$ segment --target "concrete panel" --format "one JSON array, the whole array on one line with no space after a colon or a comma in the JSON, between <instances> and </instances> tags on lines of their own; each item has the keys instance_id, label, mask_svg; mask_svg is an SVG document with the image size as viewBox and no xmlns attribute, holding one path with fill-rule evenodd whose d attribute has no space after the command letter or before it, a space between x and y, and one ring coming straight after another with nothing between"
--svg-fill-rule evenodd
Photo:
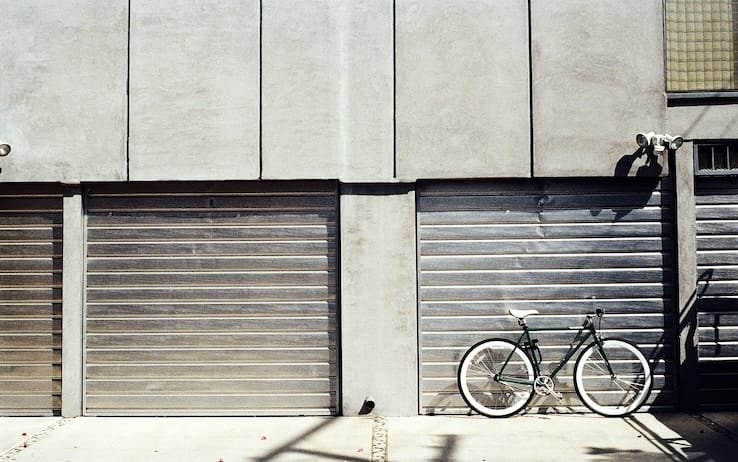
<instances>
[{"instance_id":1,"label":"concrete panel","mask_svg":"<svg viewBox=\"0 0 738 462\"><path fill-rule=\"evenodd\" d=\"M393 176L393 91L392 0L364 0L344 1L322 0L264 0L262 37L263 61L262 85L263 97L262 115L263 179L340 179L346 181L367 181L390 180Z\"/></svg>"},{"instance_id":2,"label":"concrete panel","mask_svg":"<svg viewBox=\"0 0 738 462\"><path fill-rule=\"evenodd\" d=\"M415 233L415 192L407 185L343 186L341 193L341 338L343 415L357 415L365 398L370 395L376 402L375 414L384 415L418 415L418 373L416 244Z\"/></svg>"},{"instance_id":3,"label":"concrete panel","mask_svg":"<svg viewBox=\"0 0 738 462\"><path fill-rule=\"evenodd\" d=\"M83 356L84 270L85 247L84 242L84 215L81 188L72 186L65 189L64 196L63 262L62 313L62 415L66 417L75 417L82 415L83 377Z\"/></svg>"},{"instance_id":4,"label":"concrete panel","mask_svg":"<svg viewBox=\"0 0 738 462\"><path fill-rule=\"evenodd\" d=\"M663 158L658 160L660 168L623 168L623 164L642 163L646 156L633 156L636 150L635 137L639 131L663 133L665 116L662 0L573 0L562 2L533 0L532 5L534 176L609 176L665 173L667 169Z\"/></svg>"},{"instance_id":5,"label":"concrete panel","mask_svg":"<svg viewBox=\"0 0 738 462\"><path fill-rule=\"evenodd\" d=\"M688 139L738 139L738 105L734 104L726 105L683 106L675 107L669 107L667 111L667 125L669 133L683 136ZM683 148L678 152L683 154L691 151Z\"/></svg>"},{"instance_id":6,"label":"concrete panel","mask_svg":"<svg viewBox=\"0 0 738 462\"><path fill-rule=\"evenodd\" d=\"M0 158L0 181L58 181L71 183L86 180L117 180L125 177L126 82L128 2L124 0L39 0L31 2L12 0L0 0L0 143L10 144L13 151L6 157Z\"/></svg>"},{"instance_id":7,"label":"concrete panel","mask_svg":"<svg viewBox=\"0 0 738 462\"><path fill-rule=\"evenodd\" d=\"M698 319L696 306L697 296L697 248L696 237L697 233L694 185L694 171L692 157L693 143L686 143L672 156L674 187L676 214L675 212L677 238L675 246L678 275L678 291L677 295L678 307L677 341L678 345L677 353L678 369L677 376L679 381L677 388L679 395L678 401L680 410L692 412L697 411L699 402L698 346Z\"/></svg>"},{"instance_id":8,"label":"concrete panel","mask_svg":"<svg viewBox=\"0 0 738 462\"><path fill-rule=\"evenodd\" d=\"M396 4L397 64L397 172L400 179L480 177L530 177L529 76L528 65L528 19L527 0L398 0Z\"/></svg>"},{"instance_id":9,"label":"concrete panel","mask_svg":"<svg viewBox=\"0 0 738 462\"><path fill-rule=\"evenodd\" d=\"M259 0L199 0L190 2L133 0L131 5L130 112L130 180L199 180L256 179L259 175Z\"/></svg>"}]
</instances>

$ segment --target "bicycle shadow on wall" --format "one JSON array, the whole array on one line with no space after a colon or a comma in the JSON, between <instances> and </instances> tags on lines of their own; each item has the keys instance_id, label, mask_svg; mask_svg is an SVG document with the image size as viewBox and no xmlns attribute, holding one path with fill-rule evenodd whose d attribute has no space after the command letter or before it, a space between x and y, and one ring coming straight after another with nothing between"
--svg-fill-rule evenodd
<instances>
[{"instance_id":1,"label":"bicycle shadow on wall","mask_svg":"<svg viewBox=\"0 0 738 462\"><path fill-rule=\"evenodd\" d=\"M697 405L706 410L738 410L738 397L734 394L738 382L738 330L738 300L723 287L716 285L714 290L710 283L714 273L714 269L708 269L701 274L694 292L688 303L679 325L680 331L686 331L688 363L694 365L696 380L695 386L699 395ZM718 277L718 282L726 279Z\"/></svg>"}]
</instances>

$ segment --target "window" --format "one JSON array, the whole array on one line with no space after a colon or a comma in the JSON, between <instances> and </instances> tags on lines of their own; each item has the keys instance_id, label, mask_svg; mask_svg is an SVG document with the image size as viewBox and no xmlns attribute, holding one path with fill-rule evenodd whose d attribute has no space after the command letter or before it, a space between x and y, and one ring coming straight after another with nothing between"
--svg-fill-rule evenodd
<instances>
[{"instance_id":1,"label":"window","mask_svg":"<svg viewBox=\"0 0 738 462\"><path fill-rule=\"evenodd\" d=\"M738 0L665 0L666 68L666 87L668 92L714 92L738 90Z\"/></svg>"},{"instance_id":2,"label":"window","mask_svg":"<svg viewBox=\"0 0 738 462\"><path fill-rule=\"evenodd\" d=\"M738 142L701 142L695 144L695 173L698 175L738 175Z\"/></svg>"}]
</instances>

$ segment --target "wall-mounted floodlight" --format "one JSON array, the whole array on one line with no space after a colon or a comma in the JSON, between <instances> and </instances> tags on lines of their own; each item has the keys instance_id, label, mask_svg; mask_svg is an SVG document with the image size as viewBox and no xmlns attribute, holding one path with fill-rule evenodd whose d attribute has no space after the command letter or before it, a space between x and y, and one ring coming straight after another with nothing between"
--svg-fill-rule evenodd
<instances>
[{"instance_id":1,"label":"wall-mounted floodlight","mask_svg":"<svg viewBox=\"0 0 738 462\"><path fill-rule=\"evenodd\" d=\"M11 146L8 144L2 143L4 144L0 144L0 157L4 157L8 155L9 154L11 150Z\"/></svg>"},{"instance_id":2,"label":"wall-mounted floodlight","mask_svg":"<svg viewBox=\"0 0 738 462\"><path fill-rule=\"evenodd\" d=\"M652 131L647 133L640 133L636 135L636 142L640 148L652 147L657 154L662 154L667 149L676 151L678 149L682 146L684 141L681 136L674 136L666 134L656 134Z\"/></svg>"},{"instance_id":3,"label":"wall-mounted floodlight","mask_svg":"<svg viewBox=\"0 0 738 462\"><path fill-rule=\"evenodd\" d=\"M636 139L636 141L637 145L643 148L650 146L654 137L655 137L655 133L654 132L651 132L647 133L641 133L637 134Z\"/></svg>"},{"instance_id":4,"label":"wall-mounted floodlight","mask_svg":"<svg viewBox=\"0 0 738 462\"><path fill-rule=\"evenodd\" d=\"M681 136L676 136L664 135L663 140L665 141L664 142L668 143L668 148L671 150L676 150L680 148L683 144L684 140Z\"/></svg>"}]
</instances>

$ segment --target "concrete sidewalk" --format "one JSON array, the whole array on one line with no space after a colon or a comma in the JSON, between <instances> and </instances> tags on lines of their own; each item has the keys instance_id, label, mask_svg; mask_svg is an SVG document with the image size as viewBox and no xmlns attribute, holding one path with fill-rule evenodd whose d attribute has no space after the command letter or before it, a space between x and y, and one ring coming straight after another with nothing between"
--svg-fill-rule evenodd
<instances>
[{"instance_id":1,"label":"concrete sidewalk","mask_svg":"<svg viewBox=\"0 0 738 462\"><path fill-rule=\"evenodd\" d=\"M0 418L0 461L98 462L103 461L192 461L219 462L272 461L502 461L670 461L675 460L738 461L738 413L712 413L697 415L675 414L642 414L622 419L611 419L590 415L524 415L503 419L458 416L295 418Z\"/></svg>"}]
</instances>

